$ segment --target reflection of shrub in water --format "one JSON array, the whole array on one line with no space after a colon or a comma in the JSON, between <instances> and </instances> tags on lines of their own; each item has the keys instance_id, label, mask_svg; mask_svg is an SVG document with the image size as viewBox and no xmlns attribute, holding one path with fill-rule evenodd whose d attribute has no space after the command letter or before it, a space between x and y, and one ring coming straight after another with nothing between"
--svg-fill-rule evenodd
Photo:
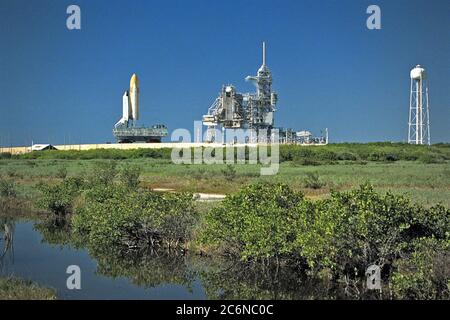
<instances>
[{"instance_id":1,"label":"reflection of shrub in water","mask_svg":"<svg viewBox=\"0 0 450 320\"><path fill-rule=\"evenodd\" d=\"M13 242L15 228L15 224L13 219L9 218L0 218L0 238L4 243L2 247L0 247L0 267L1 267L8 253L12 254Z\"/></svg>"},{"instance_id":2,"label":"reflection of shrub in water","mask_svg":"<svg viewBox=\"0 0 450 320\"><path fill-rule=\"evenodd\" d=\"M98 264L97 272L102 275L110 277L114 279L124 277L128 278L133 284L148 288L152 288L169 283L181 285L191 290L191 285L195 278L195 273L189 266L184 256L165 252L148 251L125 254L119 251L113 252L109 250L105 253L92 248L89 253L97 260Z\"/></svg>"},{"instance_id":3,"label":"reflection of shrub in water","mask_svg":"<svg viewBox=\"0 0 450 320\"><path fill-rule=\"evenodd\" d=\"M296 268L286 267L276 267L276 265L266 266L262 264L250 264L227 261L210 261L213 265L198 272L204 286L208 299L217 299L232 300L236 299L265 300L280 300L313 299L335 298L338 295L343 296L343 293L338 293L332 282L325 280L321 280L310 278Z\"/></svg>"},{"instance_id":4,"label":"reflection of shrub in water","mask_svg":"<svg viewBox=\"0 0 450 320\"><path fill-rule=\"evenodd\" d=\"M345 289L328 280L321 280L311 277L300 271L299 267L277 266L273 264L265 265L261 263L244 263L228 259L215 259L191 255L182 255L180 251L144 250L125 253L121 248L114 247L104 248L88 245L89 255L98 262L97 273L114 279L124 277L134 284L146 288L151 288L166 284L178 284L192 291L192 283L198 278L200 278L208 299L296 299L353 298L345 295ZM55 245L68 245L78 248L85 247L71 230L68 219L50 219L36 224L35 228L43 235L43 242Z\"/></svg>"},{"instance_id":5,"label":"reflection of shrub in water","mask_svg":"<svg viewBox=\"0 0 450 320\"><path fill-rule=\"evenodd\" d=\"M189 288L194 278L195 274L188 266L185 256L178 254L170 253L162 251L136 251L125 253L119 247L102 248L83 244L83 240L77 234L72 232L70 220L62 218L54 218L39 222L34 225L34 229L41 233L44 242L52 245L67 246L78 248L86 247L91 257L97 260L98 264L98 273L102 275L114 278L126 277L134 284L148 288L168 283L179 284Z\"/></svg>"},{"instance_id":6,"label":"reflection of shrub in water","mask_svg":"<svg viewBox=\"0 0 450 320\"><path fill-rule=\"evenodd\" d=\"M281 267L275 264L265 265L261 263L244 263L235 261L209 260L203 268L199 268L196 262L196 268L205 290L208 299L234 300L299 300L322 299L390 299L388 290L381 295L377 290L365 290L365 279L361 278L351 283L345 283L341 281L336 282L327 274L316 275L308 274L296 267L286 265ZM204 265L206 260L201 260Z\"/></svg>"},{"instance_id":7,"label":"reflection of shrub in water","mask_svg":"<svg viewBox=\"0 0 450 320\"><path fill-rule=\"evenodd\" d=\"M34 229L40 233L43 237L42 241L49 244L54 245L61 246L68 246L78 248L81 246L81 241L72 231L70 219L63 217L51 217L38 222L34 224Z\"/></svg>"}]
</instances>

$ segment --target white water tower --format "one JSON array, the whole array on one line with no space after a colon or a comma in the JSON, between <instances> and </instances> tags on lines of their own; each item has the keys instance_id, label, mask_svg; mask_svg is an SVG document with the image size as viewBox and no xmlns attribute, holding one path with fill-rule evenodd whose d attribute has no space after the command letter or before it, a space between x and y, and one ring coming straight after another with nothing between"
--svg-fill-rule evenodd
<instances>
[{"instance_id":1,"label":"white water tower","mask_svg":"<svg viewBox=\"0 0 450 320\"><path fill-rule=\"evenodd\" d=\"M410 97L409 123L408 138L408 143L415 144L426 144L430 145L430 131L429 108L428 84L425 69L418 65L412 69L410 73L411 82Z\"/></svg>"}]
</instances>

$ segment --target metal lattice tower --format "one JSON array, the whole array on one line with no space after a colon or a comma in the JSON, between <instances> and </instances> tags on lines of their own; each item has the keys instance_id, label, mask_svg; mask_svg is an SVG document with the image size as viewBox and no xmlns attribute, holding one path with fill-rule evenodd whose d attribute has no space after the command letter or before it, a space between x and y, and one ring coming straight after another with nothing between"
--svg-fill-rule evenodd
<instances>
[{"instance_id":1,"label":"metal lattice tower","mask_svg":"<svg viewBox=\"0 0 450 320\"><path fill-rule=\"evenodd\" d=\"M411 81L409 118L408 143L415 144L426 144L430 145L431 141L430 136L429 104L428 85L425 69L418 65L410 71L410 75Z\"/></svg>"},{"instance_id":2,"label":"metal lattice tower","mask_svg":"<svg viewBox=\"0 0 450 320\"><path fill-rule=\"evenodd\" d=\"M246 80L252 82L256 88L256 92L252 93L239 93L233 85L224 85L219 95L209 109L207 114L203 116L203 124L208 127L207 132L206 140L210 142L215 141L216 127L222 128L222 133L226 129L249 129L254 130L258 137L254 137L264 141L253 141L253 137L250 137L250 142L263 142L267 140L273 127L274 125L274 114L278 98L277 94L272 91L272 75L266 63L266 46L263 41L262 52L262 64L255 76L247 76ZM260 131L264 130L268 133L268 137L258 136Z\"/></svg>"}]
</instances>

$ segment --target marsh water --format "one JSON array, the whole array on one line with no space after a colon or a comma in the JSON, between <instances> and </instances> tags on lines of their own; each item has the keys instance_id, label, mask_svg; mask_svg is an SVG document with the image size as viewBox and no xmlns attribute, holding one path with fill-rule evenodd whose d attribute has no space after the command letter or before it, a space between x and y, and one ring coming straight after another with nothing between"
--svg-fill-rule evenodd
<instances>
[{"instance_id":1,"label":"marsh water","mask_svg":"<svg viewBox=\"0 0 450 320\"><path fill-rule=\"evenodd\" d=\"M156 252L148 251L126 255L111 253L100 253L84 247L72 239L67 223L58 220L48 221L31 221L0 218L0 276L13 276L34 281L44 286L56 288L59 299L296 299L339 298L340 294L326 283L314 281L303 276L293 269L243 265L235 261L207 258L195 255L185 255L178 252ZM79 266L81 271L81 290L68 290L66 283L67 279L70 275L65 272L70 265Z\"/></svg>"}]
</instances>

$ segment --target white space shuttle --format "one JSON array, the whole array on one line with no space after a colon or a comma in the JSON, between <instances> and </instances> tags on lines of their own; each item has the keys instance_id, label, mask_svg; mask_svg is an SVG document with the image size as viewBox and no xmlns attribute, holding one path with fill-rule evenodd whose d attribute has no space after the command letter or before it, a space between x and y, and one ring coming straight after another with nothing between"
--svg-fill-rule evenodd
<instances>
[{"instance_id":1,"label":"white space shuttle","mask_svg":"<svg viewBox=\"0 0 450 320\"><path fill-rule=\"evenodd\" d=\"M125 92L122 99L123 105L123 113L122 117L115 125L115 127L124 126L128 127L129 121L134 120L135 121L139 119L139 83L137 75L133 74L130 80L130 89Z\"/></svg>"}]
</instances>

